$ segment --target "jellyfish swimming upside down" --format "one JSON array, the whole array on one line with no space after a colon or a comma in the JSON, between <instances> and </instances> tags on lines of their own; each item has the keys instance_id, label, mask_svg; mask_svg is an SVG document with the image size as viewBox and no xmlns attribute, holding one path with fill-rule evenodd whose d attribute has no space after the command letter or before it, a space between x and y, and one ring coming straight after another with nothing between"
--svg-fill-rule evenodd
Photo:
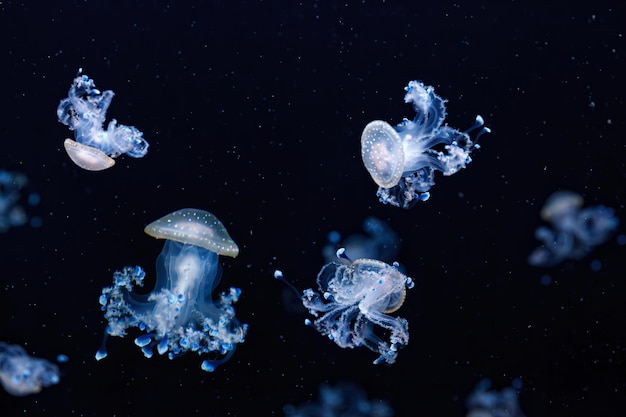
<instances>
[{"instance_id":1,"label":"jellyfish swimming upside down","mask_svg":"<svg viewBox=\"0 0 626 417\"><path fill-rule=\"evenodd\" d=\"M212 294L219 282L222 271L217 259L219 255L237 257L239 250L221 222L211 212L195 209L180 209L146 226L145 233L158 239L167 239L156 263L156 285L149 294L139 295L133 291L133 285L143 286L145 272L140 266L126 267L114 273L113 286L103 288L99 301L108 323L102 345L96 354L96 359L100 360L107 356L105 344L109 335L125 337L127 329L134 327L146 333L135 339L135 344L140 347L147 358L153 357L154 347L161 356L167 352L170 360L190 351L199 355L207 354L211 357L203 361L201 367L204 371L212 371L231 357L237 344L243 342L248 326L239 322L235 316L233 305L237 300L242 290L232 287L214 299Z\"/></svg>"},{"instance_id":2,"label":"jellyfish swimming upside down","mask_svg":"<svg viewBox=\"0 0 626 417\"><path fill-rule=\"evenodd\" d=\"M390 265L375 259L360 259L352 260L346 255L344 247L337 251L337 257L347 260L349 264L330 262L321 269L317 277L318 292L311 288L304 290L301 299L304 307L316 318L312 321L306 318L305 324L313 327L321 334L326 336L341 348L354 348L364 346L380 355L372 362L376 364L386 363L390 365L395 363L399 350L405 347L409 341L408 322L405 318L390 316L404 304L406 296L406 289L415 287L413 280L399 271L397 262ZM275 278L282 279L282 272L276 271Z\"/></svg>"},{"instance_id":3,"label":"jellyfish swimming upside down","mask_svg":"<svg viewBox=\"0 0 626 417\"><path fill-rule=\"evenodd\" d=\"M115 119L110 121L104 130L106 114L115 93L109 89L103 92L96 88L94 80L84 75L80 69L68 92L68 97L61 100L57 108L57 115L60 122L68 126L75 134L75 140L67 138L64 142L64 147L71 160L80 168L90 171L101 171L112 167L115 163L114 158L124 154L134 158L141 158L147 154L149 144L143 137L143 133L133 126L119 125Z\"/></svg>"}]
</instances>

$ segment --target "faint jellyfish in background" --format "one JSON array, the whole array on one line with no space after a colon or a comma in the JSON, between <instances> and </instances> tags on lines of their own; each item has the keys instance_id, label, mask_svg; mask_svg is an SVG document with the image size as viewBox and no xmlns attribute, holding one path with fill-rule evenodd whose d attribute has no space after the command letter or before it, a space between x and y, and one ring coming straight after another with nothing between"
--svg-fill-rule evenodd
<instances>
[{"instance_id":1,"label":"faint jellyfish in background","mask_svg":"<svg viewBox=\"0 0 626 417\"><path fill-rule=\"evenodd\" d=\"M488 379L484 379L479 382L474 390L467 398L466 403L468 410L466 417L524 417L519 404L516 384L512 387L505 388L500 391L489 390L491 387L491 383Z\"/></svg>"},{"instance_id":2,"label":"faint jellyfish in background","mask_svg":"<svg viewBox=\"0 0 626 417\"><path fill-rule=\"evenodd\" d=\"M42 388L58 383L60 379L58 366L43 359L30 356L26 352L21 346L7 344L0 341L0 382L6 391L10 394L16 396L23 396L40 392Z\"/></svg>"},{"instance_id":3,"label":"faint jellyfish in background","mask_svg":"<svg viewBox=\"0 0 626 417\"><path fill-rule=\"evenodd\" d=\"M24 188L28 185L28 180L25 174L17 172L11 172L0 169L0 233L6 232L12 227L22 226L30 221L21 201L23 197ZM30 206L34 206L38 205L40 199L38 193L31 193L26 198L27 202ZM40 217L32 216L30 220L31 227L37 227L41 226L42 221Z\"/></svg>"},{"instance_id":4,"label":"faint jellyfish in background","mask_svg":"<svg viewBox=\"0 0 626 417\"><path fill-rule=\"evenodd\" d=\"M322 254L327 262L337 262L336 252L339 247L343 247L350 259L376 259L386 263L390 263L394 261L398 254L400 246L400 238L390 226L384 221L372 216L366 218L363 224L363 229L367 235L357 234L348 235L342 242L340 233L336 231L331 231L328 235L328 243L322 248ZM338 258L341 263L351 263L343 258Z\"/></svg>"},{"instance_id":5,"label":"faint jellyfish in background","mask_svg":"<svg viewBox=\"0 0 626 417\"><path fill-rule=\"evenodd\" d=\"M476 118L474 125L462 132L447 125L442 126L446 113L445 100L435 94L433 86L425 86L421 81L411 81L406 88L405 102L411 103L417 114L412 121L405 118L403 122L394 127L384 121L377 120L369 123L362 132L361 141L361 150L363 163L374 181L379 187L377 195L382 203L409 209L418 202L427 200L430 196L429 190L434 184L435 171L439 170L446 176L453 175L471 162L471 152L480 147L476 142L483 133L489 133L490 129L483 127L472 141L469 133L482 126L485 122L479 114Z\"/></svg>"},{"instance_id":6,"label":"faint jellyfish in background","mask_svg":"<svg viewBox=\"0 0 626 417\"><path fill-rule=\"evenodd\" d=\"M241 290L233 287L219 295L216 301L211 294L220 281L222 270L218 260L219 255L237 257L239 250L221 222L211 212L195 209L182 209L169 214L145 227L145 233L158 239L167 239L156 264L157 274L155 287L149 294L139 295L133 291L133 286L143 286L145 271L140 267L127 267L114 273L114 286L103 288L100 302L108 323L102 345L95 355L98 360L107 356L105 345L108 335L124 337L128 328L135 327L147 333L134 339L147 358L152 357L154 347L161 356L169 351L168 357L172 359L190 351L199 354L209 354L212 358L203 361L201 367L204 371L212 371L231 357L238 343L243 343L248 324L239 324L232 306L239 298Z\"/></svg>"},{"instance_id":7,"label":"faint jellyfish in background","mask_svg":"<svg viewBox=\"0 0 626 417\"><path fill-rule=\"evenodd\" d=\"M94 81L85 75L81 75L83 69L80 69L69 90L67 98L61 100L57 109L57 115L60 122L66 125L75 132L75 141L67 138L64 143L65 150L72 161L81 168L92 171L100 171L109 168L115 164L114 159L123 153L135 158L140 158L146 155L149 145L143 137L143 133L132 126L118 125L116 120L112 118L105 131L103 127L106 117L106 112L115 93L109 90L102 92L95 87Z\"/></svg>"},{"instance_id":8,"label":"faint jellyfish in background","mask_svg":"<svg viewBox=\"0 0 626 417\"><path fill-rule=\"evenodd\" d=\"M605 242L615 230L620 222L615 216L613 209L602 206L595 206L582 209L584 199L579 194L569 191L557 191L547 199L540 213L542 219L551 224L552 229L543 226L538 228L535 233L535 237L542 242L541 246L535 249L528 257L529 264L533 266L554 266L567 259L580 259L589 253L591 249Z\"/></svg>"},{"instance_id":9,"label":"faint jellyfish in background","mask_svg":"<svg viewBox=\"0 0 626 417\"><path fill-rule=\"evenodd\" d=\"M311 288L304 290L301 299L304 306L316 319L312 322L307 318L304 323L311 326L342 348L352 348L364 346L381 355L372 362L376 364L384 363L391 364L395 363L399 350L409 343L408 322L405 318L389 316L401 307L406 297L406 289L414 286L413 281L398 270L397 263L392 266L378 260L370 259L357 259L348 264L333 262L329 263L322 268L317 277L318 293ZM276 270L274 277L287 283L281 271ZM378 325L389 340L383 340L382 335L376 334L375 329ZM343 248L337 251L338 257L347 258Z\"/></svg>"},{"instance_id":10,"label":"faint jellyfish in background","mask_svg":"<svg viewBox=\"0 0 626 417\"><path fill-rule=\"evenodd\" d=\"M366 393L359 387L353 383L343 382L332 386L325 384L321 384L319 390L319 401L315 402L311 401L297 406L291 405L286 405L283 409L285 417L391 417L395 414L386 401L379 399L368 399Z\"/></svg>"}]
</instances>

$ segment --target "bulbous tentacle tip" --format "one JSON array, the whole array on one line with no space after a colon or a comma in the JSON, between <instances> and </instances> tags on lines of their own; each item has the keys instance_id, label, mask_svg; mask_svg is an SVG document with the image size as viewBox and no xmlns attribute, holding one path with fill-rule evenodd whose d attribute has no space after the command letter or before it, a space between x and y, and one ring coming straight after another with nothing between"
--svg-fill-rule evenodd
<instances>
[{"instance_id":1,"label":"bulbous tentacle tip","mask_svg":"<svg viewBox=\"0 0 626 417\"><path fill-rule=\"evenodd\" d=\"M100 349L96 352L95 357L95 358L98 362L99 361L105 358L108 354L106 350L104 349Z\"/></svg>"}]
</instances>

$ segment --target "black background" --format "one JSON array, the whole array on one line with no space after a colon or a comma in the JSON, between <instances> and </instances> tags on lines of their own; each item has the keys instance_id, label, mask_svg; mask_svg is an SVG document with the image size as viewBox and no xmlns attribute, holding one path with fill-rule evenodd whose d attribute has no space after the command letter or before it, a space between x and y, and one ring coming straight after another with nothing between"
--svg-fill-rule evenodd
<instances>
[{"instance_id":1,"label":"black background","mask_svg":"<svg viewBox=\"0 0 626 417\"><path fill-rule=\"evenodd\" d=\"M587 258L548 269L528 267L526 257L537 244L532 233L541 223L538 211L548 195L560 188L582 193L587 205L605 204L624 219L625 7L621 1L566 2L514 1L439 2L399 1L146 1L0 2L0 141L0 168L24 172L43 201L29 213L43 217L42 228L20 227L0 236L0 341L23 345L30 354L50 359L66 353L60 384L23 399L0 392L0 415L103 416L173 415L188 416L283 416L282 406L317 398L320 382L355 381L372 397L385 398L400 416L464 416L464 399L481 377L490 377L498 389L522 378L521 404L527 416L623 416L626 412L626 335L624 248L612 239ZM110 284L113 271L127 265L143 265L150 281L162 243L143 234L145 224L184 206L206 209L219 217L241 249L238 259L221 258L225 273L220 288L241 287L236 316L250 325L248 336L230 361L212 373L201 372L199 357L145 359L130 337L109 339L109 357L98 363L94 359L105 325L97 300L102 287ZM365 349L343 350L302 324L306 316L283 304L285 286L271 277L277 267L300 289L311 287L323 262L321 252L328 231L357 232L368 214L385 219L403 239L399 260L416 283L398 314L409 319L411 340L392 367L371 365L376 355ZM422 80L448 101L448 124L463 130L480 113L494 133L481 137L481 146L469 168L451 177L437 177L430 200L407 211L377 203L376 188L360 160L360 130L375 118L394 124L415 114L403 101L403 87L412 79ZM82 171L68 160L61 143L72 134L56 119L56 108L81 66L101 90L112 89L116 94L107 116L141 129L152 147L142 160L121 156L112 170L96 173ZM554 278L550 287L539 284L544 273ZM602 270L592 273L590 260L602 261Z\"/></svg>"}]
</instances>

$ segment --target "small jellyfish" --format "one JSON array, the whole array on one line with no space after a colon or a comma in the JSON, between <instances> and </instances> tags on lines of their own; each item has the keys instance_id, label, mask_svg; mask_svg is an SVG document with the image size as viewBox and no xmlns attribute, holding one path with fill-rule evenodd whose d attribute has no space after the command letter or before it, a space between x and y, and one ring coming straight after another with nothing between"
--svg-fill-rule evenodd
<instances>
[{"instance_id":1,"label":"small jellyfish","mask_svg":"<svg viewBox=\"0 0 626 417\"><path fill-rule=\"evenodd\" d=\"M3 170L0 170L0 232L5 232L12 227L21 226L27 222L27 216L22 206L18 204L21 197L20 191L28 182L26 176L20 173L15 173Z\"/></svg>"},{"instance_id":2,"label":"small jellyfish","mask_svg":"<svg viewBox=\"0 0 626 417\"><path fill-rule=\"evenodd\" d=\"M352 348L364 346L381 355L372 363L377 364L384 363L391 364L395 363L399 350L407 345L409 340L408 323L406 319L388 315L401 308L406 296L406 289L414 286L413 281L398 270L398 264L390 265L375 259L357 259L348 264L333 262L326 264L318 274L317 281L319 293L309 288L304 291L301 299L303 304L313 316L318 317L312 322L308 319L304 321L342 348ZM376 325L386 330L383 332L388 335L389 342L374 332ZM281 271L275 271L275 278L284 280ZM347 258L342 247L337 253L339 257Z\"/></svg>"},{"instance_id":3,"label":"small jellyfish","mask_svg":"<svg viewBox=\"0 0 626 417\"><path fill-rule=\"evenodd\" d=\"M468 397L466 401L466 405L469 411L466 417L524 417L519 404L517 389L513 387L504 388L499 392L491 389L491 381L484 379L479 382L474 390Z\"/></svg>"},{"instance_id":4,"label":"small jellyfish","mask_svg":"<svg viewBox=\"0 0 626 417\"><path fill-rule=\"evenodd\" d=\"M114 93L111 89L102 92L95 87L94 81L85 75L81 75L82 68L70 87L67 98L61 100L57 109L57 115L60 122L66 125L75 132L75 141L68 138L64 142L65 150L72 161L81 168L92 171L100 171L112 167L115 163L114 159L123 153L135 158L140 158L146 155L149 145L143 137L143 133L132 126L118 125L115 119L111 120L105 131L103 127L106 117L106 112L111 103Z\"/></svg>"},{"instance_id":5,"label":"small jellyfish","mask_svg":"<svg viewBox=\"0 0 626 417\"><path fill-rule=\"evenodd\" d=\"M233 287L214 300L212 294L220 280L222 271L218 259L219 255L237 257L239 250L221 222L211 212L195 209L182 209L169 214L145 227L145 233L158 239L166 239L164 247L157 260L157 281L154 289L148 295L140 295L133 292L133 285L143 286L145 272L140 266L128 267L114 273L114 286L103 288L100 302L108 323L102 345L96 354L98 360L107 356L106 346L107 335L125 337L127 328L136 327L147 333L136 338L135 342L149 359L153 355L154 347L160 355L168 353L168 358L172 359L188 351L211 354L214 359L202 361L201 369L211 371L231 357L238 343L243 343L248 324L239 324L232 306L239 298L241 290Z\"/></svg>"},{"instance_id":6,"label":"small jellyfish","mask_svg":"<svg viewBox=\"0 0 626 417\"><path fill-rule=\"evenodd\" d=\"M18 172L12 172L0 169L0 233L7 232L10 228L24 225L29 221L29 217L20 200L26 199L29 206L35 206L39 204L40 196L35 193L31 193L24 198L24 190L28 184L28 180L25 174ZM31 215L30 224L33 228L40 226L42 222L41 218Z\"/></svg>"},{"instance_id":7,"label":"small jellyfish","mask_svg":"<svg viewBox=\"0 0 626 417\"><path fill-rule=\"evenodd\" d=\"M51 363L46 360L30 356L26 352L21 346L7 344L0 341L0 382L6 391L10 394L16 396L23 396L40 392L44 387L59 383L59 369L55 364Z\"/></svg>"},{"instance_id":8,"label":"small jellyfish","mask_svg":"<svg viewBox=\"0 0 626 417\"><path fill-rule=\"evenodd\" d=\"M325 384L320 385L319 390L319 401L310 402L296 406L289 404L283 408L286 417L390 417L394 415L393 409L385 401L378 399L368 399L365 391L354 383L346 382L340 382L333 386Z\"/></svg>"},{"instance_id":9,"label":"small jellyfish","mask_svg":"<svg viewBox=\"0 0 626 417\"><path fill-rule=\"evenodd\" d=\"M618 226L619 221L614 215L613 209L602 206L583 208L583 198L579 194L569 191L557 191L548 198L540 212L541 218L552 225L552 229L543 226L538 228L535 233L535 237L542 242L541 246L535 249L529 256L528 261L531 266L551 266L556 265L567 259L580 259L587 255L593 248L605 242Z\"/></svg>"},{"instance_id":10,"label":"small jellyfish","mask_svg":"<svg viewBox=\"0 0 626 417\"><path fill-rule=\"evenodd\" d=\"M347 255L352 259L366 258L373 259L377 259L384 262L393 262L397 255L400 247L400 238L392 228L384 221L373 216L369 216L364 220L363 227L366 235L357 233L349 235L341 241L341 237L339 233L335 231L329 233L328 242L322 249L322 254L327 262L337 261L336 252L339 247L344 247ZM350 262L340 257L339 262L348 263Z\"/></svg>"},{"instance_id":11,"label":"small jellyfish","mask_svg":"<svg viewBox=\"0 0 626 417\"><path fill-rule=\"evenodd\" d=\"M485 123L480 115L476 117L475 124L463 132L449 126L442 124L446 116L445 100L435 94L433 86L425 86L421 81L411 81L406 88L405 102L411 103L417 114L413 120L404 119L403 122L394 127L384 121L377 120L369 123L362 132L361 141L361 151L363 163L374 181L379 187L377 194L381 202L408 209L414 206L417 202L427 200L430 196L429 190L434 184L434 174L437 169L447 176L453 175L471 162L470 152L480 147L476 142L483 133L487 133L491 130L483 126L473 141L468 134L481 126Z\"/></svg>"}]
</instances>

